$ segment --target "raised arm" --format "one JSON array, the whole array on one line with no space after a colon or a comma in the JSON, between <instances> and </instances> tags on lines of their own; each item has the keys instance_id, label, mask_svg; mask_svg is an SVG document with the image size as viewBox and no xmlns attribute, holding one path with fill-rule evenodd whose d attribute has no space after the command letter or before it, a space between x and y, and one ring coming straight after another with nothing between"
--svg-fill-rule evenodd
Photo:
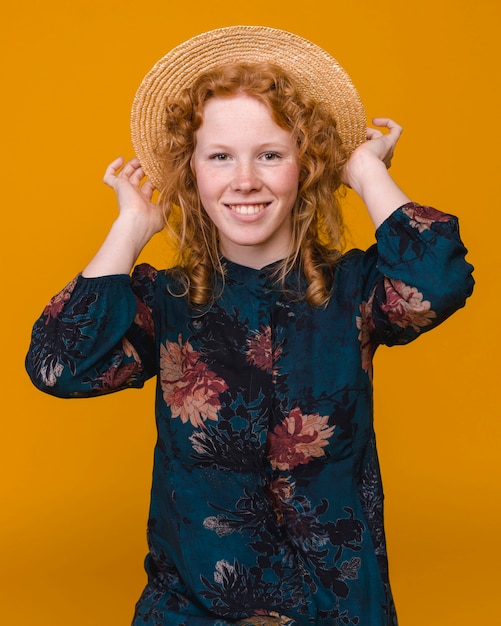
<instances>
[{"instance_id":1,"label":"raised arm","mask_svg":"<svg viewBox=\"0 0 501 626\"><path fill-rule=\"evenodd\" d=\"M82 272L84 277L89 278L115 274L129 274L143 248L155 233L161 231L165 223L164 215L161 208L151 200L155 189L146 177L137 157L124 164L123 158L118 158L109 165L105 173L104 182L116 191L119 209L119 215L113 224L109 233L103 244L93 259Z\"/></svg>"},{"instance_id":2,"label":"raised arm","mask_svg":"<svg viewBox=\"0 0 501 626\"><path fill-rule=\"evenodd\" d=\"M149 239L164 227L164 218L160 207L152 201L153 187L146 179L137 158L125 164L121 158L111 163L106 171L104 182L114 189L118 197L119 214L99 251L82 273L50 301L35 324L26 363L27 370L34 384L43 391L60 397L89 396L112 392L128 387L141 387L145 380L156 373L156 362L154 358L154 326L149 305L154 296L157 271L148 266L138 267L132 277L128 276L140 252Z\"/></svg>"},{"instance_id":3,"label":"raised arm","mask_svg":"<svg viewBox=\"0 0 501 626\"><path fill-rule=\"evenodd\" d=\"M367 129L367 141L354 151L344 168L343 179L363 200L370 214L372 220L376 228L395 210L410 201L409 197L401 190L393 180L388 171L396 144L402 132L402 128L392 120L388 118L374 118L373 122L375 126L388 128L388 133L383 133L377 129Z\"/></svg>"}]
</instances>

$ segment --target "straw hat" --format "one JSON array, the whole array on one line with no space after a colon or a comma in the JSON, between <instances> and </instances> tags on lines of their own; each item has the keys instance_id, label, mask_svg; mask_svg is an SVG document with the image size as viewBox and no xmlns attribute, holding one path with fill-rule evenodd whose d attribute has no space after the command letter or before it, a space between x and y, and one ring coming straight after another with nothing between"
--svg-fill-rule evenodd
<instances>
[{"instance_id":1,"label":"straw hat","mask_svg":"<svg viewBox=\"0 0 501 626\"><path fill-rule=\"evenodd\" d=\"M206 32L194 37L174 48L156 63L140 84L133 103L131 115L131 130L133 147L146 173L156 187L161 187L162 181L159 155L165 142L165 111L167 102L178 97L185 89L190 87L201 73L230 62L255 62L270 61L283 68L293 76L302 91L327 108L336 120L339 134L346 150L350 153L366 139L366 116L361 100L349 76L336 60L315 44L292 33L267 27L255 26L233 26Z\"/></svg>"}]
</instances>

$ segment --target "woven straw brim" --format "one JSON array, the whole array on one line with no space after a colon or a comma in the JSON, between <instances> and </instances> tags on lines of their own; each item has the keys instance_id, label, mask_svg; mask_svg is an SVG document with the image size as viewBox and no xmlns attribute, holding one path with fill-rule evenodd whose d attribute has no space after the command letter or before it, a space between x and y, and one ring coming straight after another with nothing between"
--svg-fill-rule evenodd
<instances>
[{"instance_id":1,"label":"woven straw brim","mask_svg":"<svg viewBox=\"0 0 501 626\"><path fill-rule=\"evenodd\" d=\"M167 103L179 97L183 91L191 86L201 73L231 62L244 62L251 63L268 61L280 66L294 77L302 93L324 106L334 116L342 143L349 154L366 139L366 116L361 100L349 76L336 60L315 44L292 33L267 27L253 26L233 26L203 33L185 42L173 49L157 62L143 80L134 99L131 115L131 131L134 150L146 173L157 188L162 188L161 156L165 143L165 113Z\"/></svg>"}]
</instances>

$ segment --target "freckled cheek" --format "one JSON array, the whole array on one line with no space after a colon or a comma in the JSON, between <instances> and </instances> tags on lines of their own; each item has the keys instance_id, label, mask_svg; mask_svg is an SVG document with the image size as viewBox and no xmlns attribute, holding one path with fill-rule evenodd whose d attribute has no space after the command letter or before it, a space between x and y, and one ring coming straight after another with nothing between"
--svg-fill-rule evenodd
<instances>
[{"instance_id":1,"label":"freckled cheek","mask_svg":"<svg viewBox=\"0 0 501 626\"><path fill-rule=\"evenodd\" d=\"M279 180L275 180L275 186L280 193L287 196L290 198L295 200L297 196L299 188L299 171L297 167L291 166L288 170L283 172Z\"/></svg>"},{"instance_id":2,"label":"freckled cheek","mask_svg":"<svg viewBox=\"0 0 501 626\"><path fill-rule=\"evenodd\" d=\"M223 178L212 172L201 170L196 177L196 182L200 198L213 199L220 195L224 190L227 184Z\"/></svg>"}]
</instances>

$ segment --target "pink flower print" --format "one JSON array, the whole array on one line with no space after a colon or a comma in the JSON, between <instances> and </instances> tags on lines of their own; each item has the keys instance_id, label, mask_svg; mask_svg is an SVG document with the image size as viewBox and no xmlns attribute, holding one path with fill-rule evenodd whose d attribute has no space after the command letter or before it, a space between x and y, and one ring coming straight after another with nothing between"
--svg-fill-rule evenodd
<instances>
[{"instance_id":1,"label":"pink flower print","mask_svg":"<svg viewBox=\"0 0 501 626\"><path fill-rule=\"evenodd\" d=\"M371 335L375 329L374 322L372 316L372 311L374 292L367 302L362 302L360 306L360 311L361 315L356 318L357 327L360 331L358 337L360 344L362 366L365 371L371 373L372 371L372 360L375 350L375 346L371 339Z\"/></svg>"},{"instance_id":2,"label":"pink flower print","mask_svg":"<svg viewBox=\"0 0 501 626\"><path fill-rule=\"evenodd\" d=\"M119 366L113 366L108 369L100 376L96 380L96 387L103 390L117 390L128 385L133 380L134 376L141 368L140 364L136 362L132 362Z\"/></svg>"},{"instance_id":3,"label":"pink flower print","mask_svg":"<svg viewBox=\"0 0 501 626\"><path fill-rule=\"evenodd\" d=\"M165 402L170 406L173 418L180 417L183 423L190 421L193 426L202 427L207 419L217 421L218 417L217 412L221 407L219 394L225 391L228 387L225 381L209 369L206 363L201 360L201 354L195 351L189 342L182 343L181 334L176 342L165 341L165 346L161 345L160 365L161 384Z\"/></svg>"},{"instance_id":4,"label":"pink flower print","mask_svg":"<svg viewBox=\"0 0 501 626\"><path fill-rule=\"evenodd\" d=\"M141 362L140 358L136 350L133 345L126 337L122 338L122 348L126 356L131 357L133 358L135 362L140 364Z\"/></svg>"},{"instance_id":5,"label":"pink flower print","mask_svg":"<svg viewBox=\"0 0 501 626\"><path fill-rule=\"evenodd\" d=\"M271 326L267 326L262 328L261 332L257 332L247 340L247 352L246 357L248 362L267 373L272 373L275 365L282 353L280 345L273 349Z\"/></svg>"},{"instance_id":6,"label":"pink flower print","mask_svg":"<svg viewBox=\"0 0 501 626\"><path fill-rule=\"evenodd\" d=\"M418 333L422 327L430 325L437 314L431 308L430 302L423 299L423 294L414 287L407 285L399 280L391 280L385 277L386 303L381 305L381 309L387 314L390 321L395 324L403 328L411 327Z\"/></svg>"},{"instance_id":7,"label":"pink flower print","mask_svg":"<svg viewBox=\"0 0 501 626\"><path fill-rule=\"evenodd\" d=\"M145 331L148 336L153 337L154 335L154 325L151 310L145 303L138 298L136 298L136 314L134 320L137 325Z\"/></svg>"},{"instance_id":8,"label":"pink flower print","mask_svg":"<svg viewBox=\"0 0 501 626\"><path fill-rule=\"evenodd\" d=\"M295 491L295 483L292 481L290 476L279 476L271 480L266 489L269 496L278 522L282 521L284 517L284 509L288 500L289 502L294 495Z\"/></svg>"},{"instance_id":9,"label":"pink flower print","mask_svg":"<svg viewBox=\"0 0 501 626\"><path fill-rule=\"evenodd\" d=\"M236 622L236 626L292 626L296 623L291 618L279 614L279 613L265 609L256 609L253 617L243 619Z\"/></svg>"},{"instance_id":10,"label":"pink flower print","mask_svg":"<svg viewBox=\"0 0 501 626\"><path fill-rule=\"evenodd\" d=\"M429 230L433 222L450 222L451 216L443 213L431 207L413 205L411 204L402 208L402 212L409 217L411 226L418 229L419 232Z\"/></svg>"},{"instance_id":11,"label":"pink flower print","mask_svg":"<svg viewBox=\"0 0 501 626\"><path fill-rule=\"evenodd\" d=\"M78 279L78 275L60 292L53 297L49 302L43 311L43 315L47 317L46 324L48 323L51 318L56 318L58 314L62 311L66 303L70 298L75 286Z\"/></svg>"},{"instance_id":12,"label":"pink flower print","mask_svg":"<svg viewBox=\"0 0 501 626\"><path fill-rule=\"evenodd\" d=\"M324 449L336 426L328 426L328 416L321 416L317 413L304 416L299 408L293 408L283 422L275 427L274 431L268 434L267 445L267 453L271 464L274 469L289 470L301 464L306 464L315 458L321 457L325 455Z\"/></svg>"}]
</instances>

